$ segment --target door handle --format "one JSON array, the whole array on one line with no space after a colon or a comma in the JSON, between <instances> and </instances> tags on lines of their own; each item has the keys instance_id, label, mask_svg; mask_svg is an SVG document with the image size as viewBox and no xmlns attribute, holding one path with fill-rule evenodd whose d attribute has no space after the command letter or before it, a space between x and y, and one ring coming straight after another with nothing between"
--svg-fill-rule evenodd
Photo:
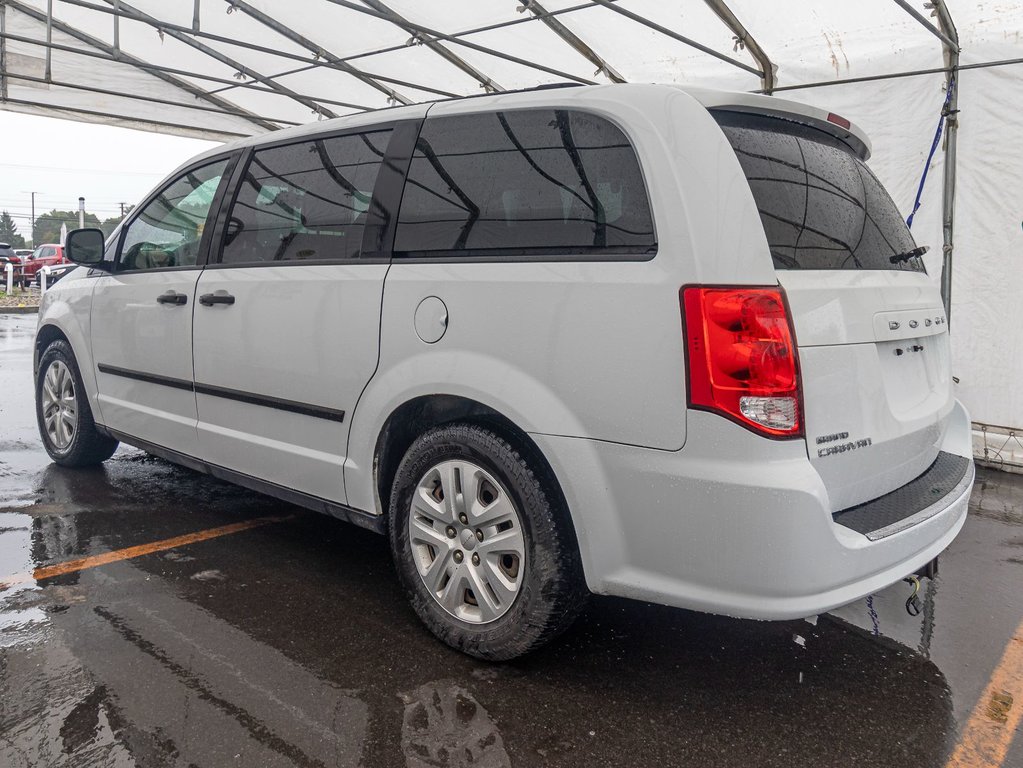
<instances>
[{"instance_id":1,"label":"door handle","mask_svg":"<svg viewBox=\"0 0 1023 768\"><path fill-rule=\"evenodd\" d=\"M165 304L176 305L178 306L187 304L187 294L179 293L173 291L169 291L158 296L156 300L158 303Z\"/></svg>"},{"instance_id":2,"label":"door handle","mask_svg":"<svg viewBox=\"0 0 1023 768\"><path fill-rule=\"evenodd\" d=\"M199 302L204 306L212 306L217 304L232 305L235 303L235 296L225 293L212 293L210 294L204 294L199 297Z\"/></svg>"}]
</instances>

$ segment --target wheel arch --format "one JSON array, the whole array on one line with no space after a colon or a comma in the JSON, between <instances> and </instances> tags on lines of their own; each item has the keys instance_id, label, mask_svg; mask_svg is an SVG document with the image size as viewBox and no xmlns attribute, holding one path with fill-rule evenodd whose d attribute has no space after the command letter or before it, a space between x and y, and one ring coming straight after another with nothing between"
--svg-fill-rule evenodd
<instances>
[{"instance_id":1,"label":"wheel arch","mask_svg":"<svg viewBox=\"0 0 1023 768\"><path fill-rule=\"evenodd\" d=\"M77 301L69 302L48 294L40 311L40 324L37 329L33 347L33 375L38 375L39 361L46 348L55 341L63 340L71 347L85 388L95 421L100 425L104 423L98 397L98 385L92 357L90 336L91 324L88 306L82 307L80 297L74 297Z\"/></svg>"},{"instance_id":2,"label":"wheel arch","mask_svg":"<svg viewBox=\"0 0 1023 768\"><path fill-rule=\"evenodd\" d=\"M539 446L528 433L495 408L467 397L448 394L429 394L411 398L392 410L379 431L373 453L373 473L374 491L378 507L382 514L388 514L393 483L400 462L417 437L436 427L452 423L470 423L489 428L506 440L527 459L551 494L553 502L559 510L573 545L579 552L579 544L572 515L560 481L551 464Z\"/></svg>"},{"instance_id":3,"label":"wheel arch","mask_svg":"<svg viewBox=\"0 0 1023 768\"><path fill-rule=\"evenodd\" d=\"M35 339L33 366L33 373L38 375L39 362L47 347L55 341L62 340L66 342L74 350L74 346L66 333L54 323L46 323L38 328Z\"/></svg>"}]
</instances>

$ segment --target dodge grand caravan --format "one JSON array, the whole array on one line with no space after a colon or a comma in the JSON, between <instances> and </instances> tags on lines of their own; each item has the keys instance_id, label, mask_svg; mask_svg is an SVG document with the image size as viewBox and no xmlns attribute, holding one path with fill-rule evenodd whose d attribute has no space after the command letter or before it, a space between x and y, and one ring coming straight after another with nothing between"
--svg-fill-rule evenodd
<instances>
[{"instance_id":1,"label":"dodge grand caravan","mask_svg":"<svg viewBox=\"0 0 1023 768\"><path fill-rule=\"evenodd\" d=\"M973 478L968 415L952 395L947 318L918 248L892 200L866 165L870 145L862 131L829 112L769 97L663 86L614 85L545 89L402 107L277 132L211 150L172 173L105 243L99 230L77 230L67 240L71 258L83 265L44 296L36 343L37 412L42 439L55 462L72 467L103 462L121 441L187 466L384 533L411 604L428 627L448 644L480 658L507 659L538 647L569 625L591 591L759 620L803 617L851 602L922 569L949 545L964 523Z\"/></svg>"}]
</instances>

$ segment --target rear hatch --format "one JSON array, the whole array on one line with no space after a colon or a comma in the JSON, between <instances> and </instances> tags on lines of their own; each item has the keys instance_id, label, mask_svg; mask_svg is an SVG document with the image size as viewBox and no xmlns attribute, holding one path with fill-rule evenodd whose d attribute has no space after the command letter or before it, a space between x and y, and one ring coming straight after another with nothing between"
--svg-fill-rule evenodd
<instances>
[{"instance_id":1,"label":"rear hatch","mask_svg":"<svg viewBox=\"0 0 1023 768\"><path fill-rule=\"evenodd\" d=\"M727 111L713 112L736 153L751 188L761 216L779 282L789 301L799 355L808 457L826 484L833 512L868 501L896 489L922 474L936 459L954 401L951 384L947 321L937 285L927 276L919 250L893 201L860 157L841 138L793 119Z\"/></svg>"}]
</instances>

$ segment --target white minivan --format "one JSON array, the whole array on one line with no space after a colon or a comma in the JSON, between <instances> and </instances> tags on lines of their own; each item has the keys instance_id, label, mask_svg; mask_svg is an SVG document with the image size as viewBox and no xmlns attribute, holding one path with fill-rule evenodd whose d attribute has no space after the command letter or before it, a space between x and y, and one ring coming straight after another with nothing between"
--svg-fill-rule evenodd
<instances>
[{"instance_id":1,"label":"white minivan","mask_svg":"<svg viewBox=\"0 0 1023 768\"><path fill-rule=\"evenodd\" d=\"M850 602L926 568L962 529L974 476L967 414L952 394L947 319L938 290L898 209L866 165L870 143L860 130L833 113L770 97L668 86L630 85L538 89L387 109L253 137L208 152L172 173L105 243L99 230L77 230L68 237L68 255L82 266L44 295L36 343L37 412L43 442L56 463L79 467L108 459L119 442L389 535L397 573L418 615L439 638L474 657L505 660L540 646L568 626L592 591L739 617L782 619L809 616Z\"/></svg>"}]
</instances>

